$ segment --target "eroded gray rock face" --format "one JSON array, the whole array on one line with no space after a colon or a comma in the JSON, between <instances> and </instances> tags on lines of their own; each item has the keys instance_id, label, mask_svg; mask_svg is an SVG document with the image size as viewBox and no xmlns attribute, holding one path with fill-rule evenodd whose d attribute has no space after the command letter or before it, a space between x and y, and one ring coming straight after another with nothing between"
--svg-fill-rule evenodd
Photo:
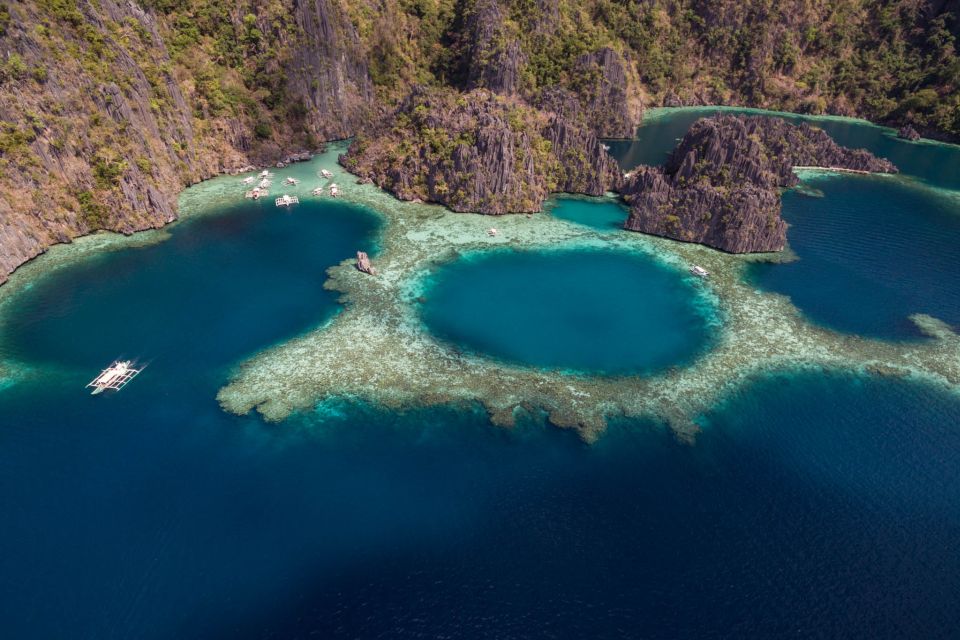
<instances>
[{"instance_id":1,"label":"eroded gray rock face","mask_svg":"<svg viewBox=\"0 0 960 640\"><path fill-rule=\"evenodd\" d=\"M521 70L528 60L526 54L522 49L517 39L508 33L504 25L504 13L496 0L477 0L465 21L465 33L470 42L466 88L470 90L480 88L485 88L499 94L513 94L519 91Z\"/></svg>"},{"instance_id":2,"label":"eroded gray rock face","mask_svg":"<svg viewBox=\"0 0 960 640\"><path fill-rule=\"evenodd\" d=\"M417 88L399 108L370 131L361 134L340 161L350 171L394 193L399 199L441 202L455 211L494 214L541 211L542 203L552 191L562 191L598 195L618 186L618 167L590 130L555 113L533 109L518 98L507 98L482 89L463 94L450 90Z\"/></svg>"},{"instance_id":3,"label":"eroded gray rock face","mask_svg":"<svg viewBox=\"0 0 960 640\"><path fill-rule=\"evenodd\" d=\"M371 275L377 275L377 270L372 264L367 253L362 251L357 252L356 268L362 272Z\"/></svg>"},{"instance_id":4,"label":"eroded gray rock face","mask_svg":"<svg viewBox=\"0 0 960 640\"><path fill-rule=\"evenodd\" d=\"M584 109L585 118L600 138L632 138L642 118L642 107L637 99L631 100L628 84L625 61L619 53L607 46L598 50L581 56L577 59L572 82Z\"/></svg>"},{"instance_id":5,"label":"eroded gray rock face","mask_svg":"<svg viewBox=\"0 0 960 640\"><path fill-rule=\"evenodd\" d=\"M824 131L805 124L797 126L778 118L733 116L717 116L696 121L663 167L639 167L626 182L622 191L632 210L624 228L685 241L699 243L734 253L782 251L786 241L786 225L781 216L780 189L797 185L798 179L792 168L796 166L818 166L868 172L897 172L895 165L864 150L853 150L838 146Z\"/></svg>"},{"instance_id":6,"label":"eroded gray rock face","mask_svg":"<svg viewBox=\"0 0 960 640\"><path fill-rule=\"evenodd\" d=\"M289 12L297 27L277 34L283 52L269 72L286 78L287 100L303 108L289 121L269 123L270 136L255 136L255 109L230 109L214 105L210 97L198 88L199 78L184 79L164 37L164 15L123 0L76 3L78 24L95 31L102 56L110 56L109 81L90 70L92 46L84 31L54 19L42 3L13 3L10 25L0 37L0 50L18 56L26 69L44 69L43 77L20 79L14 92L6 83L0 93L0 119L16 136L18 144L5 155L10 161L0 188L0 284L20 265L55 244L101 229L127 233L163 226L177 218L177 194L185 186L222 173L233 173L244 167L286 163L307 157L308 132L318 141L351 136L368 118L374 98L364 53L348 16L331 0L290 0ZM34 27L45 24L56 31L59 39L80 51L53 64L46 40ZM258 11L255 17L263 31L273 29L269 14ZM243 12L234 12L231 19L243 20Z\"/></svg>"},{"instance_id":7,"label":"eroded gray rock face","mask_svg":"<svg viewBox=\"0 0 960 640\"><path fill-rule=\"evenodd\" d=\"M374 98L366 57L355 29L337 3L329 0L295 0L294 5L294 17L300 32L287 72L290 90L294 97L302 99L307 111L307 125L319 140L341 139L352 136L372 113Z\"/></svg>"},{"instance_id":8,"label":"eroded gray rock face","mask_svg":"<svg viewBox=\"0 0 960 640\"><path fill-rule=\"evenodd\" d=\"M905 139L911 141L918 141L921 137L920 133L911 125L908 124L901 127L898 131L898 138Z\"/></svg>"}]
</instances>

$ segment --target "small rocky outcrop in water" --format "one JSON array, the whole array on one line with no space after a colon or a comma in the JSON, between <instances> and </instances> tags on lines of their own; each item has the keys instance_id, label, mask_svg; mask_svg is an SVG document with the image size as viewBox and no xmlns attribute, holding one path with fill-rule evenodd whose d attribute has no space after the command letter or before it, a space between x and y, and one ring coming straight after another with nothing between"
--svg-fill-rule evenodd
<instances>
[{"instance_id":1,"label":"small rocky outcrop in water","mask_svg":"<svg viewBox=\"0 0 960 640\"><path fill-rule=\"evenodd\" d=\"M917 132L915 128L908 124L906 124L899 129L898 134L898 138L905 139L911 141L916 141L920 139L921 135Z\"/></svg>"},{"instance_id":2,"label":"small rocky outcrop in water","mask_svg":"<svg viewBox=\"0 0 960 640\"><path fill-rule=\"evenodd\" d=\"M377 275L377 270L372 264L367 253L362 251L358 251L357 254L356 268L362 272L371 275Z\"/></svg>"},{"instance_id":3,"label":"small rocky outcrop in water","mask_svg":"<svg viewBox=\"0 0 960 640\"><path fill-rule=\"evenodd\" d=\"M779 118L732 116L717 116L696 121L662 167L639 167L621 189L632 210L624 228L685 241L699 243L734 253L782 251L786 240L786 224L781 217L780 189L796 185L799 181L792 169L796 166L819 166L870 172L897 172L895 165L864 150L852 150L839 146L823 131L805 124L793 125Z\"/></svg>"},{"instance_id":4,"label":"small rocky outcrop in water","mask_svg":"<svg viewBox=\"0 0 960 640\"><path fill-rule=\"evenodd\" d=\"M461 94L451 90L416 88L394 113L358 137L340 160L345 167L362 178L367 178L404 200L419 200L443 203L455 211L494 214L540 211L544 199L553 191L564 191L599 196L619 183L619 168L589 129L566 118L560 113L537 110L516 98L479 90Z\"/></svg>"}]
</instances>

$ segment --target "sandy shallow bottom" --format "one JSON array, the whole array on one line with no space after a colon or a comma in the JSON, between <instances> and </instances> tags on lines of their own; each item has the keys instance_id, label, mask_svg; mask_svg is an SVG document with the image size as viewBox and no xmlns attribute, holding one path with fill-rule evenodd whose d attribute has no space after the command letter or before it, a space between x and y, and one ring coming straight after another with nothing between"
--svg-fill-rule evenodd
<instances>
[{"instance_id":1,"label":"sandy shallow bottom","mask_svg":"<svg viewBox=\"0 0 960 640\"><path fill-rule=\"evenodd\" d=\"M786 297L756 290L743 281L741 272L754 257L735 256L700 247L623 231L605 232L544 215L492 217L452 213L439 206L401 202L371 185L362 185L332 162L345 145L332 145L327 153L299 169L332 168L346 200L370 207L385 217L380 253L374 259L379 275L372 277L358 272L350 260L330 269L325 287L341 293L345 309L326 326L259 354L242 364L217 398L226 410L242 415L254 409L273 422L336 397L357 398L393 409L436 404L482 403L496 424L512 425L520 412L544 413L554 425L576 429L589 442L601 435L610 416L647 416L667 422L680 438L692 439L698 431L697 418L733 388L756 374L774 370L843 369L920 379L957 391L960 387L960 339L942 322L922 315L912 318L931 340L900 343L877 341L834 332L808 323ZM424 277L433 267L467 252L504 248L598 248L652 255L694 280L716 323L715 347L684 368L675 367L651 376L601 377L537 370L461 353L425 332L416 305ZM696 263L714 274L708 281L696 280L685 272ZM485 231L495 225L499 236L490 238Z\"/></svg>"}]
</instances>

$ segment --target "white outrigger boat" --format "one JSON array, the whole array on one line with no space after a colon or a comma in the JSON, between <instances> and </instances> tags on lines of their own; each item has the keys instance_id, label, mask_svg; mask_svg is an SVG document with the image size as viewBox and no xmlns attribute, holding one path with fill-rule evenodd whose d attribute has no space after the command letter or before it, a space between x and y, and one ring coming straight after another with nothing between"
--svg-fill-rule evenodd
<instances>
[{"instance_id":1,"label":"white outrigger boat","mask_svg":"<svg viewBox=\"0 0 960 640\"><path fill-rule=\"evenodd\" d=\"M262 189L268 188L271 185L271 181L265 178L260 181L258 186Z\"/></svg>"},{"instance_id":2,"label":"white outrigger boat","mask_svg":"<svg viewBox=\"0 0 960 640\"><path fill-rule=\"evenodd\" d=\"M284 182L289 185L297 185L300 181L292 177L287 177Z\"/></svg>"},{"instance_id":3,"label":"white outrigger boat","mask_svg":"<svg viewBox=\"0 0 960 640\"><path fill-rule=\"evenodd\" d=\"M288 207L293 204L299 204L299 200L297 196L292 196L284 194L283 196L276 198L275 203L277 207L283 206Z\"/></svg>"},{"instance_id":4,"label":"white outrigger boat","mask_svg":"<svg viewBox=\"0 0 960 640\"><path fill-rule=\"evenodd\" d=\"M244 185L247 185L252 184L255 179L253 176L245 177L242 181Z\"/></svg>"},{"instance_id":5,"label":"white outrigger boat","mask_svg":"<svg viewBox=\"0 0 960 640\"><path fill-rule=\"evenodd\" d=\"M705 278L709 277L710 273L705 269L699 266L695 265L690 269L690 273L696 276L701 278Z\"/></svg>"},{"instance_id":6,"label":"white outrigger boat","mask_svg":"<svg viewBox=\"0 0 960 640\"><path fill-rule=\"evenodd\" d=\"M264 170L259 174L261 178L267 178L270 176L270 172L268 170Z\"/></svg>"},{"instance_id":7,"label":"white outrigger boat","mask_svg":"<svg viewBox=\"0 0 960 640\"><path fill-rule=\"evenodd\" d=\"M108 368L104 370L93 380L85 386L94 389L91 394L94 395L101 393L106 390L113 390L118 391L123 388L126 384L143 370L134 368L132 361L116 361Z\"/></svg>"},{"instance_id":8,"label":"white outrigger boat","mask_svg":"<svg viewBox=\"0 0 960 640\"><path fill-rule=\"evenodd\" d=\"M320 175L325 178L332 178L333 174L329 171L325 169L321 169L320 171Z\"/></svg>"},{"instance_id":9,"label":"white outrigger boat","mask_svg":"<svg viewBox=\"0 0 960 640\"><path fill-rule=\"evenodd\" d=\"M317 196L319 196L323 194L323 187L321 186L312 190L312 195Z\"/></svg>"},{"instance_id":10,"label":"white outrigger boat","mask_svg":"<svg viewBox=\"0 0 960 640\"><path fill-rule=\"evenodd\" d=\"M334 197L338 197L340 195L339 192L339 187L335 184L331 184L329 188L330 192L330 196Z\"/></svg>"}]
</instances>

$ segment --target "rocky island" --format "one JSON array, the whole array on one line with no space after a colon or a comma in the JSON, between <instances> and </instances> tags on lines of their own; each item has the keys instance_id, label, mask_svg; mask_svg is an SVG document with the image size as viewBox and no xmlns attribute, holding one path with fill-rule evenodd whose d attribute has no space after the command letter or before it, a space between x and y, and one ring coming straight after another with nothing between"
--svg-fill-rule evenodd
<instances>
[{"instance_id":1,"label":"rocky island","mask_svg":"<svg viewBox=\"0 0 960 640\"><path fill-rule=\"evenodd\" d=\"M563 191L598 196L618 185L619 168L584 122L567 117L562 110L537 109L516 98L478 89L462 94L447 90L417 88L398 108L372 128L360 134L340 160L347 169L404 199L443 203L454 211L493 214L538 212L550 192Z\"/></svg>"},{"instance_id":2,"label":"rocky island","mask_svg":"<svg viewBox=\"0 0 960 640\"><path fill-rule=\"evenodd\" d=\"M625 181L622 191L632 210L624 228L688 242L695 242L733 253L773 252L783 250L786 240L786 224L781 217L780 190L799 184L793 168L798 166L817 167L865 172L895 173L897 169L890 161L876 157L864 150L852 150L839 146L822 130L806 124L794 125L779 118L720 115L696 121L662 167L641 166Z\"/></svg>"}]
</instances>

